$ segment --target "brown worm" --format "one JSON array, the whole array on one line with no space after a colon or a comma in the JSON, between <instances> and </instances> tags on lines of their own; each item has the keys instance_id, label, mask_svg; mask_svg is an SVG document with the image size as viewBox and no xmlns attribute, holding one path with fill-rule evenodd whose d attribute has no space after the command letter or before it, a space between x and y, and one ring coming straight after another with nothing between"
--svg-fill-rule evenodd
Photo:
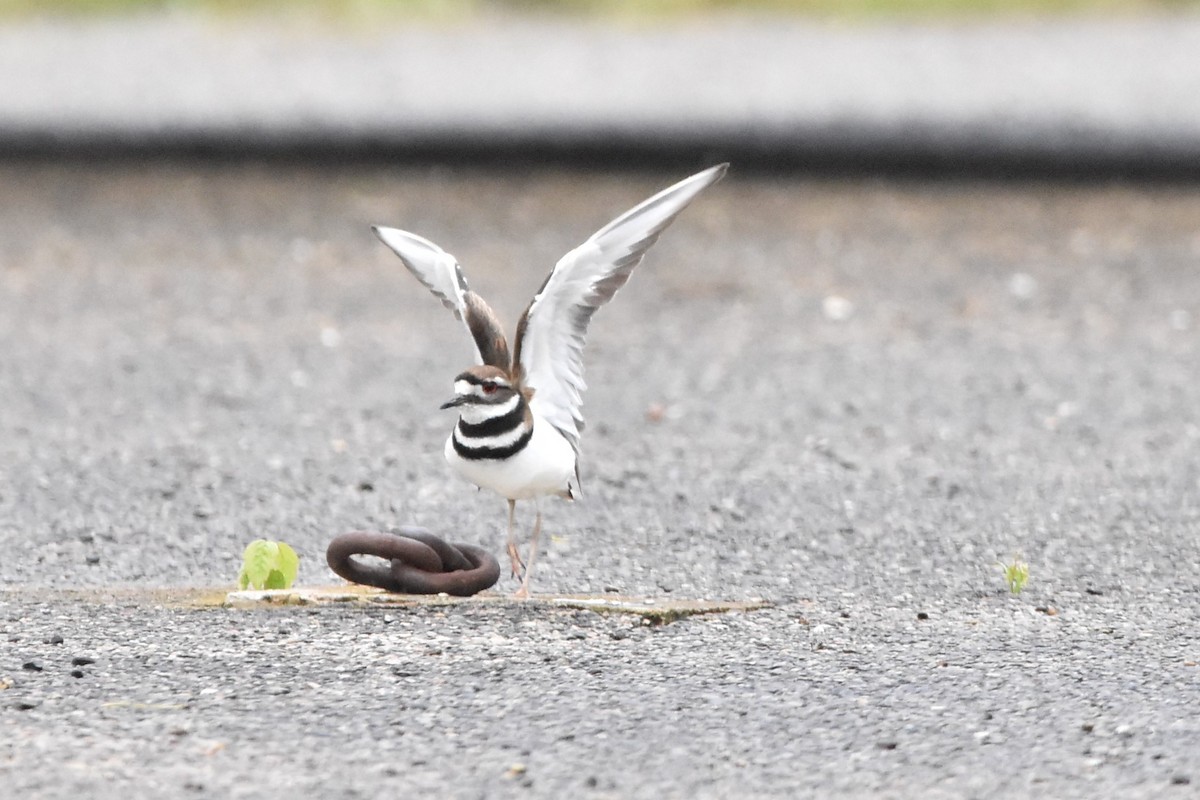
<instances>
[{"instance_id":1,"label":"brown worm","mask_svg":"<svg viewBox=\"0 0 1200 800\"><path fill-rule=\"evenodd\" d=\"M490 587L500 579L500 569L497 560L482 548L464 544L450 545L423 528L405 525L396 532L356 531L342 534L334 538L327 549L327 562L334 572L350 582L373 586L392 592L412 594L430 594L445 593L457 596L470 596ZM374 564L367 564L352 557L356 555L372 556L390 561L390 567Z\"/></svg>"}]
</instances>

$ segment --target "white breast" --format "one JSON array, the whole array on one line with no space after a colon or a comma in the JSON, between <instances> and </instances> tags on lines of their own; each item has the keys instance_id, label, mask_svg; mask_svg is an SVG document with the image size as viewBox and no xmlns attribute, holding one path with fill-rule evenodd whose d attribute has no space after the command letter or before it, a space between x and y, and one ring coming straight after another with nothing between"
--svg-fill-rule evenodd
<instances>
[{"instance_id":1,"label":"white breast","mask_svg":"<svg viewBox=\"0 0 1200 800\"><path fill-rule=\"evenodd\" d=\"M444 452L446 460L461 475L476 485L512 500L529 499L539 495L564 494L575 481L576 454L569 442L551 425L535 415L532 435L527 445L512 457L502 460L474 460L462 458L454 449L452 437L447 439Z\"/></svg>"}]
</instances>

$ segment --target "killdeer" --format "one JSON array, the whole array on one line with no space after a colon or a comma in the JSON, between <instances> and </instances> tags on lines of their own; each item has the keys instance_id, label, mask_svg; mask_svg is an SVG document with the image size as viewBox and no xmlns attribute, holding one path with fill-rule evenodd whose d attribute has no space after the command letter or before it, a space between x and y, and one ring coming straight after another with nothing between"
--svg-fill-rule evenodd
<instances>
[{"instance_id":1,"label":"killdeer","mask_svg":"<svg viewBox=\"0 0 1200 800\"><path fill-rule=\"evenodd\" d=\"M720 164L669 187L613 220L559 260L519 320L511 358L508 342L492 309L471 290L455 257L418 235L392 228L374 226L374 233L397 254L411 273L464 322L475 343L479 362L454 378L454 398L440 407L457 409L460 417L445 445L444 454L451 466L469 481L508 499L507 551L515 577L525 572L516 597L527 598L542 525L539 497L554 495L573 500L580 491L578 463L580 436L585 424L581 412L583 390L582 355L588 325L594 312L612 298L662 232L699 193L722 177L728 165ZM520 559L515 532L515 505L517 500L534 500L535 518L527 560Z\"/></svg>"}]
</instances>

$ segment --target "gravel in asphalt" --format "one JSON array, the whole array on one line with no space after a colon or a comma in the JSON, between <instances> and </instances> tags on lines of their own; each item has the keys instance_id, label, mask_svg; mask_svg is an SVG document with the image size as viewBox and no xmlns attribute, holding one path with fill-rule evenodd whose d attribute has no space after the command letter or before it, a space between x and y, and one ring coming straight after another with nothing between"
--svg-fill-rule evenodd
<instances>
[{"instance_id":1,"label":"gravel in asphalt","mask_svg":"<svg viewBox=\"0 0 1200 800\"><path fill-rule=\"evenodd\" d=\"M451 421L436 410L471 351L457 324L368 232L373 222L415 229L457 254L476 288L512 322L557 256L677 174L160 164L88 166L0 165L0 515L0 778L15 796L376 796L428 790L451 796L609 797L840 796L1187 796L1200 779L1198 573L1200 242L1200 193L1188 187L781 180L732 174L670 229L616 300L596 316L588 349L583 501L548 505L540 590L775 601L774 609L660 625L535 605L441 609L201 610L118 596L83 601L66 588L232 585L242 546L259 535L286 540L301 554L301 582L332 583L321 554L337 531L414 522L501 550L505 506L450 476L439 455ZM1019 556L1031 565L1028 589L1010 597L997 564Z\"/></svg>"}]
</instances>

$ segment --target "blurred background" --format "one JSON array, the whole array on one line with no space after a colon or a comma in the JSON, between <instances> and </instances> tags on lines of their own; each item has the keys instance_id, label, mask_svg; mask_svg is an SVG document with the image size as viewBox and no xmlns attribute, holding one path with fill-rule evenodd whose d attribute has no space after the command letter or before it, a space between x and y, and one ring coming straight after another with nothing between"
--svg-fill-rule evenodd
<instances>
[{"instance_id":1,"label":"blurred background","mask_svg":"<svg viewBox=\"0 0 1200 800\"><path fill-rule=\"evenodd\" d=\"M553 261L615 215L667 184L721 160L733 162L729 177L679 220L630 288L598 318L589 347L587 459L596 501L579 513L559 510L559 542L545 555L546 589L664 589L728 595L791 593L790 571L825 572L822 588L889 582L873 563L882 547L902 572L941 552L949 584L969 583L1011 552L1062 554L1063 542L1102 536L1092 527L1041 535L1136 474L1166 493L1191 491L1192 367L1200 308L1195 188L1200 152L1200 3L1144 0L902 0L276 3L4 0L0 13L0 372L0 529L19 554L0 565L10 580L205 582L232 576L246 540L275 532L305 555L309 580L329 580L320 554L335 531L425 521L490 542L503 504L448 479L439 453L450 422L435 408L469 350L452 320L369 234L372 223L413 229L448 248L505 320L514 321ZM1095 541L1064 562L1065 573L1091 576L1124 566L1125 556L1097 564ZM647 558L679 546L687 559Z\"/></svg>"},{"instance_id":2,"label":"blurred background","mask_svg":"<svg viewBox=\"0 0 1200 800\"><path fill-rule=\"evenodd\" d=\"M708 13L735 10L815 15L836 18L874 16L967 15L985 13L1137 12L1193 6L1195 0L658 0L649 3L626 0L249 0L240 3L233 0L5 0L4 10L15 13L105 14L160 10L200 10L219 13L274 12L321 15L341 19L419 15L433 17L451 17L497 11L598 15L616 14L640 17L682 13Z\"/></svg>"},{"instance_id":3,"label":"blurred background","mask_svg":"<svg viewBox=\"0 0 1200 800\"><path fill-rule=\"evenodd\" d=\"M139 0L1 0L0 22L0 156L153 154L398 160L661 167L734 160L744 169L826 172L1171 177L1195 173L1200 160L1199 4L1191 0L716 0L525 2L355 0L351 2L143 2Z\"/></svg>"},{"instance_id":4,"label":"blurred background","mask_svg":"<svg viewBox=\"0 0 1200 800\"><path fill-rule=\"evenodd\" d=\"M490 536L496 504L447 479L440 453L448 421L435 411L449 378L471 354L454 324L368 232L377 223L419 231L458 255L475 287L511 322L555 260L609 219L659 188L718 161L732 161L730 177L681 218L631 290L601 316L589 345L588 456L600 497L587 514L562 516L563 540L546 555L547 587L681 585L710 591L743 568L729 592L771 594L789 581L739 542L773 530L779 570L802 560L836 572L824 586L883 579L855 562L855 533L874 529L902 564L943 549L974 575L1010 550L1045 551L1048 508L1032 501L1017 526L994 486L1034 500L1051 480L1083 481L1093 497L1122 479L1072 465L1130 460L1149 476L1168 469L1157 427L1195 417L1187 375L1199 309L1195 188L1200 152L1200 3L1180 0L674 0L670 2L182 2L1 0L0 18L0 374L8 400L0 408L0 525L21 555L0 566L13 579L200 581L232 576L244 542L271 529L285 531L321 580L323 546L338 529L434 520ZM951 530L920 524L930 486L954 499ZM658 577L647 552L708 536ZM591 529L620 531L613 548L569 547ZM1193 468L1181 463L1164 485L1185 489Z\"/></svg>"}]
</instances>

